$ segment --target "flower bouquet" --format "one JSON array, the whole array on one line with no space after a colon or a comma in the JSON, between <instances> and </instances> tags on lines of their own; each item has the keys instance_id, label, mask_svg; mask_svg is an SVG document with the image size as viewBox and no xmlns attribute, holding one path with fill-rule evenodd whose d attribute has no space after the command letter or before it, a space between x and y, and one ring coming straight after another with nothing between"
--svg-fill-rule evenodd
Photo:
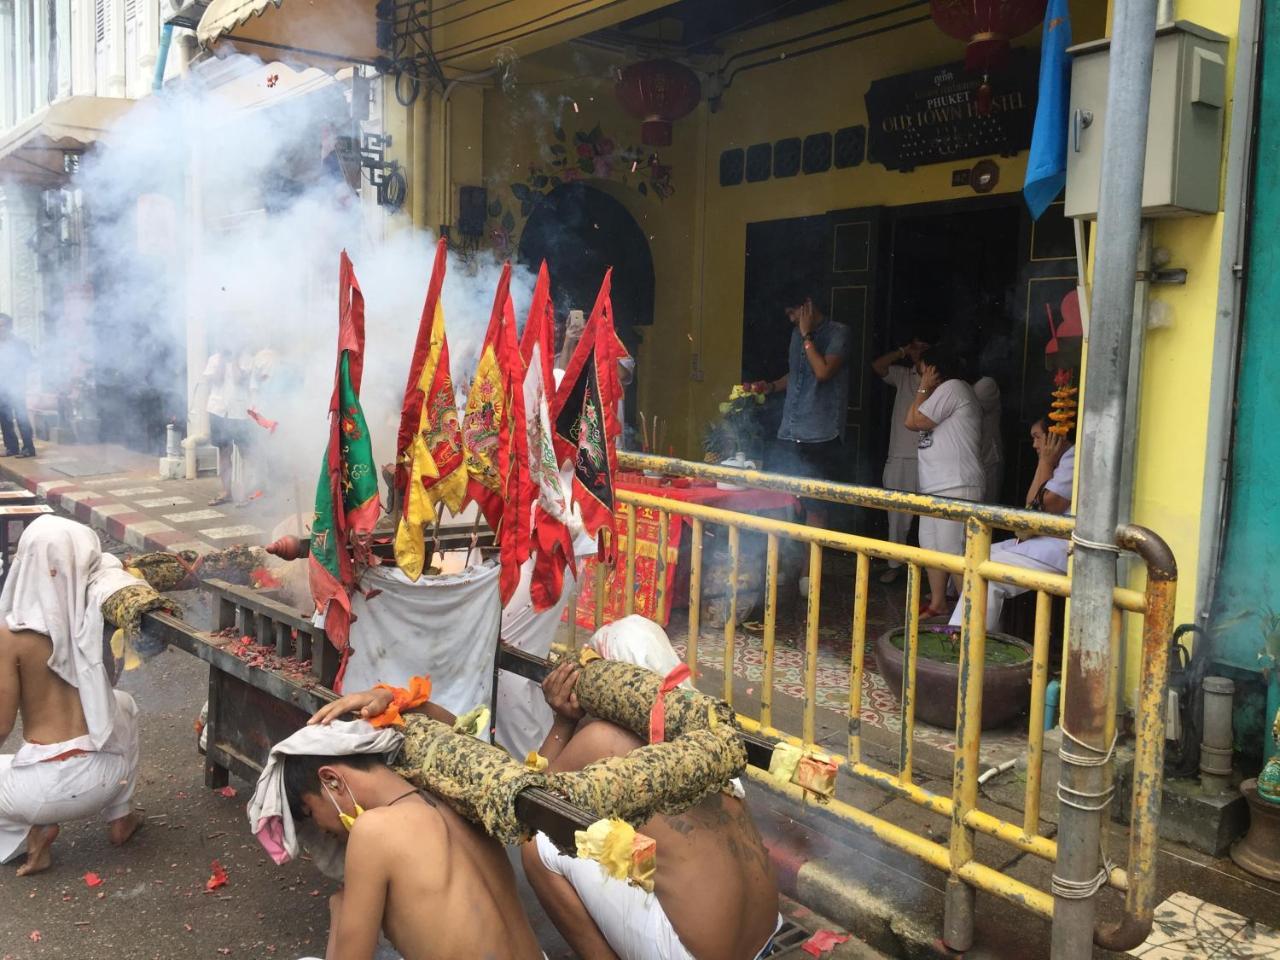
<instances>
[{"instance_id":1,"label":"flower bouquet","mask_svg":"<svg viewBox=\"0 0 1280 960\"><path fill-rule=\"evenodd\" d=\"M706 462L717 463L733 458L740 466L749 454L756 453L763 439L762 414L766 397L763 388L763 384L738 384L732 388L727 400L719 404L720 417L708 425L704 434L703 443Z\"/></svg>"}]
</instances>

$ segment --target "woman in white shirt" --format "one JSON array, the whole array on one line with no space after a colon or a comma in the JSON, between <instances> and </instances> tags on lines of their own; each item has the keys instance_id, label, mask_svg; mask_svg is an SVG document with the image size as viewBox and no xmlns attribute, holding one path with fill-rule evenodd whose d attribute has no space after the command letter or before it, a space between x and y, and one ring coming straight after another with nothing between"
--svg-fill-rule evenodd
<instances>
[{"instance_id":1,"label":"woman in white shirt","mask_svg":"<svg viewBox=\"0 0 1280 960\"><path fill-rule=\"evenodd\" d=\"M971 385L961 377L961 365L953 353L944 347L935 346L924 352L918 364L921 382L905 421L907 428L920 432L918 451L919 489L921 493L961 500L981 501L987 477L981 450L982 409ZM962 522L925 516L920 518L919 537L921 547L959 555L964 551L964 526ZM926 618L947 613L946 570L927 568L931 596L921 612Z\"/></svg>"}]
</instances>

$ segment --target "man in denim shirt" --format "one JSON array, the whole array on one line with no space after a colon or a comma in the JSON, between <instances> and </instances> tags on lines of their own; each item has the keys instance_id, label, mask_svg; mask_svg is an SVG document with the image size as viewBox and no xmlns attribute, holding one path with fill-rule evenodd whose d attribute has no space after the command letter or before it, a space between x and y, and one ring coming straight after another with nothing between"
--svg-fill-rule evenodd
<instances>
[{"instance_id":1,"label":"man in denim shirt","mask_svg":"<svg viewBox=\"0 0 1280 960\"><path fill-rule=\"evenodd\" d=\"M822 479L837 479L843 464L843 441L847 415L849 380L846 361L849 350L849 328L822 315L808 291L802 291L787 297L786 315L794 325L789 351L789 372L780 379L769 384L769 392L785 390L786 396L778 438L788 453L779 468L794 475ZM806 523L815 526L826 526L827 510L823 501L804 500Z\"/></svg>"}]
</instances>

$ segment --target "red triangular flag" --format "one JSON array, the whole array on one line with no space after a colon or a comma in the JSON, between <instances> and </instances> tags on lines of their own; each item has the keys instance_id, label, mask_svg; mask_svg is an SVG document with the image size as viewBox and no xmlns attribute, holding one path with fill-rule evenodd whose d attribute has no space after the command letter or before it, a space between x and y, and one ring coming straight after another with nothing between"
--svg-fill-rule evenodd
<instances>
[{"instance_id":1,"label":"red triangular flag","mask_svg":"<svg viewBox=\"0 0 1280 960\"><path fill-rule=\"evenodd\" d=\"M526 368L517 343L514 308L509 295L504 305L497 343L497 357L503 385L504 410L499 435L498 467L502 496L502 517L496 533L499 542L501 567L500 586L501 601L506 604L519 584L521 564L530 556L532 496L529 477L528 436L523 395Z\"/></svg>"},{"instance_id":2,"label":"red triangular flag","mask_svg":"<svg viewBox=\"0 0 1280 960\"><path fill-rule=\"evenodd\" d=\"M526 365L524 396L528 435L528 454L530 481L535 499L532 536L535 559L530 586L531 601L536 611L548 609L557 603L562 593L565 566L574 567L573 538L568 528L569 498L562 482L551 431L550 408L555 392L552 356L554 348L554 317L547 266L544 260L540 269L521 345L521 352Z\"/></svg>"}]
</instances>

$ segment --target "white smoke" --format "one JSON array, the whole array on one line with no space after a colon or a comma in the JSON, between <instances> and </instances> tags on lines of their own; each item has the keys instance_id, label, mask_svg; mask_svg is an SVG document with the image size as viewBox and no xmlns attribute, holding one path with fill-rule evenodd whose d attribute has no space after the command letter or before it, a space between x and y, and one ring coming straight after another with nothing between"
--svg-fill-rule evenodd
<instances>
[{"instance_id":1,"label":"white smoke","mask_svg":"<svg viewBox=\"0 0 1280 960\"><path fill-rule=\"evenodd\" d=\"M355 194L333 167L321 165L322 152L337 134L351 134L349 86L332 82L276 108L247 111L215 91L204 90L194 75L175 89L141 103L110 132L106 147L85 158L76 180L89 209L95 277L91 327L99 379L152 389L178 420L186 402L203 403L203 392L187 397L186 337L193 318L203 317L208 351L275 351L277 388L259 412L281 424L273 438L252 427L273 467L270 482L290 502L297 487L305 501L312 494L327 435L327 414L336 357L339 252L347 249L366 300L366 351L362 398L379 464L392 462L402 396L434 255L435 237ZM472 378L502 264L489 253L451 254L443 298L454 379L460 390ZM85 353L84 332L61 325L62 342L43 346L43 363L65 365L68 359ZM517 316L523 322L535 278L517 267L511 281ZM255 67L263 99L270 100L272 70Z\"/></svg>"}]
</instances>

